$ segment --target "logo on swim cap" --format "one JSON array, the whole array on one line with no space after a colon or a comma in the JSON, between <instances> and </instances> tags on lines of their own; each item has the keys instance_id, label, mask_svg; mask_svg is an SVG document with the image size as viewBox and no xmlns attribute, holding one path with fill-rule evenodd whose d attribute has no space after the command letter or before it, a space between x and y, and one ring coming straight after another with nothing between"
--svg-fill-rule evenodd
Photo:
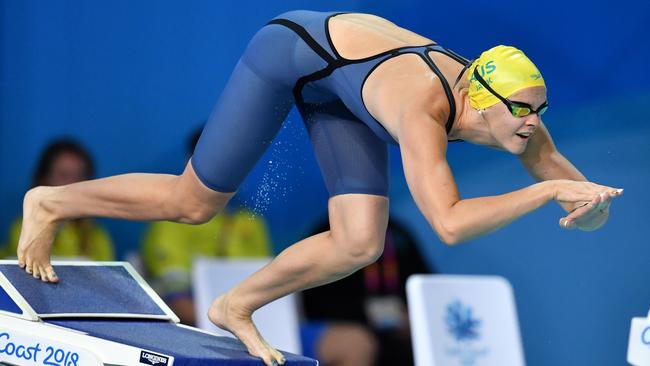
<instances>
[{"instance_id":1,"label":"logo on swim cap","mask_svg":"<svg viewBox=\"0 0 650 366\"><path fill-rule=\"evenodd\" d=\"M493 59L492 61L488 61L485 65L479 65L478 64L477 69L481 76L482 77L489 83L491 83L491 78L486 76L491 74L496 71L497 67L494 63ZM476 84L482 88L482 85L477 81L475 77L472 72L471 79L471 80L476 82Z\"/></svg>"},{"instance_id":2,"label":"logo on swim cap","mask_svg":"<svg viewBox=\"0 0 650 366\"><path fill-rule=\"evenodd\" d=\"M475 69L495 91L506 98L515 92L529 87L540 86L545 86L544 80L541 74L537 68L527 56L520 50L513 47L500 45L492 48L482 53L480 57L476 59L470 68L468 74L468 79L470 83L469 93L470 103L475 109L484 109L498 103L499 99L489 91L473 76Z\"/></svg>"}]
</instances>

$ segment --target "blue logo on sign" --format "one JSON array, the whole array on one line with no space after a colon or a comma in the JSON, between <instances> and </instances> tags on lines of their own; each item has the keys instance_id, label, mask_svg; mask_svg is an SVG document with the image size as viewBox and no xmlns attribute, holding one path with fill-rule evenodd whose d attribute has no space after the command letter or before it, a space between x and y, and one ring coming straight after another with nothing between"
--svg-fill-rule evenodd
<instances>
[{"instance_id":1,"label":"blue logo on sign","mask_svg":"<svg viewBox=\"0 0 650 366\"><path fill-rule=\"evenodd\" d=\"M458 300L456 300L447 306L447 313L444 319L450 334L458 341L466 341L478 339L480 336L477 328L481 325L481 321L473 317L472 308L464 305Z\"/></svg>"},{"instance_id":2,"label":"blue logo on sign","mask_svg":"<svg viewBox=\"0 0 650 366\"><path fill-rule=\"evenodd\" d=\"M641 334L641 342L645 345L650 346L650 326L647 326Z\"/></svg>"}]
</instances>

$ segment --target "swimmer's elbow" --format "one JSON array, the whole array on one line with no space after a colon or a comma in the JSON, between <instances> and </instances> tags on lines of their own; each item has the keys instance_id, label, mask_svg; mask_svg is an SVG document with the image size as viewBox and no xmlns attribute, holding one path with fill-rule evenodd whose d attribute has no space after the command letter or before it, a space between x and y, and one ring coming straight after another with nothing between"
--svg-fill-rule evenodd
<instances>
[{"instance_id":1,"label":"swimmer's elbow","mask_svg":"<svg viewBox=\"0 0 650 366\"><path fill-rule=\"evenodd\" d=\"M460 229L449 220L430 220L432 227L441 241L447 245L452 246L457 244L463 241L460 233Z\"/></svg>"},{"instance_id":2,"label":"swimmer's elbow","mask_svg":"<svg viewBox=\"0 0 650 366\"><path fill-rule=\"evenodd\" d=\"M462 240L459 236L452 232L446 232L442 233L438 231L436 231L437 234L441 241L449 246L453 246L462 242Z\"/></svg>"}]
</instances>

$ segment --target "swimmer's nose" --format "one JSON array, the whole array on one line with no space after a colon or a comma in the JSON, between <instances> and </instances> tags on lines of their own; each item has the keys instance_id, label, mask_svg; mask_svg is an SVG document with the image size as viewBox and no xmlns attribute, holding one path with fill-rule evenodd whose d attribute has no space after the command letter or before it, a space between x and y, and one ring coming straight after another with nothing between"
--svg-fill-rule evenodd
<instances>
[{"instance_id":1,"label":"swimmer's nose","mask_svg":"<svg viewBox=\"0 0 650 366\"><path fill-rule=\"evenodd\" d=\"M539 127L541 121L539 115L538 115L535 113L531 113L530 115L526 116L525 123L528 126L534 127L534 129L537 129L538 125Z\"/></svg>"}]
</instances>

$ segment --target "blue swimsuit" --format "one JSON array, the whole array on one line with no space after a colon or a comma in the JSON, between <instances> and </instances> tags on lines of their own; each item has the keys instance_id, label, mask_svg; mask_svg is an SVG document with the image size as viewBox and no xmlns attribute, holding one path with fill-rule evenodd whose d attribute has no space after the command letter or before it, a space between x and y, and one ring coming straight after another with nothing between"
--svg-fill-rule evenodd
<instances>
[{"instance_id":1,"label":"blue swimsuit","mask_svg":"<svg viewBox=\"0 0 650 366\"><path fill-rule=\"evenodd\" d=\"M275 137L292 106L296 105L305 123L330 196L348 193L360 193L386 196L388 192L388 162L387 143L396 143L387 131L368 111L363 102L362 91L365 81L375 68L388 59L407 53L418 54L440 79L450 105L450 112L446 127L449 133L455 114L455 104L450 85L427 53L434 51L445 54L463 65L468 64L466 59L436 44L414 47L402 47L361 59L350 60L342 57L333 46L328 29L329 18L343 13L333 12L291 11L272 20L254 36L235 68L205 127L192 158L192 165L197 175L206 186L221 192L234 192Z\"/></svg>"}]
</instances>

